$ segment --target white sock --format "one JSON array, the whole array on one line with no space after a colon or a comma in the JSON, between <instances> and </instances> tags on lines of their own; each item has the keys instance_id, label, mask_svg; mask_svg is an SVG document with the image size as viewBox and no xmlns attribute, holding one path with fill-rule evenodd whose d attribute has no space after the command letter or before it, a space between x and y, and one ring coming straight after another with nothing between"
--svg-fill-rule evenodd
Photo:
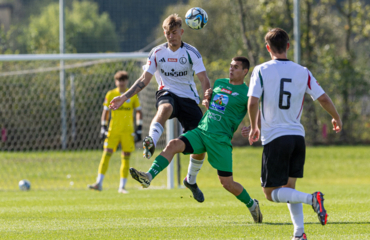
<instances>
[{"instance_id":1,"label":"white sock","mask_svg":"<svg viewBox=\"0 0 370 240\"><path fill-rule=\"evenodd\" d=\"M257 205L257 204L252 198L253 202L253 205L249 208L248 208L250 211L254 211Z\"/></svg>"},{"instance_id":2,"label":"white sock","mask_svg":"<svg viewBox=\"0 0 370 240\"><path fill-rule=\"evenodd\" d=\"M303 208L302 203L297 203L293 204L289 203L287 204L290 211L291 217L294 227L294 236L301 236L304 232L304 223Z\"/></svg>"},{"instance_id":3,"label":"white sock","mask_svg":"<svg viewBox=\"0 0 370 240\"><path fill-rule=\"evenodd\" d=\"M152 137L155 147L164 130L162 125L160 123L156 122L150 125L149 136Z\"/></svg>"},{"instance_id":4,"label":"white sock","mask_svg":"<svg viewBox=\"0 0 370 240\"><path fill-rule=\"evenodd\" d=\"M104 174L98 174L97 180L96 180L98 184L99 182L99 185L102 185L104 177Z\"/></svg>"},{"instance_id":5,"label":"white sock","mask_svg":"<svg viewBox=\"0 0 370 240\"><path fill-rule=\"evenodd\" d=\"M151 180L152 182L153 177L152 176L149 172L144 173L148 176L150 182Z\"/></svg>"},{"instance_id":6,"label":"white sock","mask_svg":"<svg viewBox=\"0 0 370 240\"><path fill-rule=\"evenodd\" d=\"M303 203L307 204L312 205L312 196L311 194L303 193L291 188L283 187L285 188L279 188L272 191L271 195L274 202L278 202L293 203Z\"/></svg>"},{"instance_id":7,"label":"white sock","mask_svg":"<svg viewBox=\"0 0 370 240\"><path fill-rule=\"evenodd\" d=\"M190 159L188 168L188 172L186 178L187 176L187 182L190 184L194 184L196 183L196 179L197 175L201 168L203 164L204 160L205 159L201 160L193 159L191 156Z\"/></svg>"},{"instance_id":8,"label":"white sock","mask_svg":"<svg viewBox=\"0 0 370 240\"><path fill-rule=\"evenodd\" d=\"M127 178L120 178L120 182L119 189L125 188L126 182L127 182Z\"/></svg>"}]
</instances>

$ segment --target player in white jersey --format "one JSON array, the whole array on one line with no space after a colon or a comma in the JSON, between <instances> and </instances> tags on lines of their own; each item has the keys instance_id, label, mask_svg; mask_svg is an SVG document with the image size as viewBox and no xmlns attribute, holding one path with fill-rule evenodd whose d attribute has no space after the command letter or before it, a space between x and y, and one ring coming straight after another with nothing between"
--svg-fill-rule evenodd
<instances>
[{"instance_id":1,"label":"player in white jersey","mask_svg":"<svg viewBox=\"0 0 370 240\"><path fill-rule=\"evenodd\" d=\"M287 59L287 51L289 47L289 37L284 30L276 28L269 31L265 37L266 47L271 56L272 60L255 67L251 77L250 86L248 94L249 98L248 108L251 125L249 140L251 145L259 139L259 120L261 124L261 137L263 148L261 179L261 185L267 199L274 202L288 203L294 227L294 239L299 240L307 239L304 229L302 202L311 205L317 214L321 224L325 225L327 221L327 214L323 204L324 198L321 192L309 194L295 190L296 178L302 178L305 159L305 132L300 120L302 113L305 92L310 94L313 100L318 100L321 105L333 118L332 122L334 131L341 132L342 122L331 100L321 87L308 69ZM260 112L258 109L260 99Z\"/></svg>"},{"instance_id":2,"label":"player in white jersey","mask_svg":"<svg viewBox=\"0 0 370 240\"><path fill-rule=\"evenodd\" d=\"M157 143L164 129L163 126L167 120L175 117L179 120L183 127L185 132L196 128L203 115L201 110L198 105L200 99L194 81L194 74L196 74L201 83L204 92L211 86L202 59L201 55L197 49L181 40L184 31L182 28L182 20L177 14L173 14L164 20L163 25L164 32L167 42L152 49L149 55L147 63L144 67L144 73L133 85L129 90L120 96L115 98L111 101L110 108L114 110L119 108L125 101L139 92L148 84L154 74L159 87L156 96L156 102L157 112L151 123L149 134L143 141L144 157L149 159L154 152ZM190 157L189 172L198 172L203 164L205 154L192 154ZM190 174L187 178L188 182L196 187L196 174ZM203 195L196 199L201 202L204 201Z\"/></svg>"}]
</instances>

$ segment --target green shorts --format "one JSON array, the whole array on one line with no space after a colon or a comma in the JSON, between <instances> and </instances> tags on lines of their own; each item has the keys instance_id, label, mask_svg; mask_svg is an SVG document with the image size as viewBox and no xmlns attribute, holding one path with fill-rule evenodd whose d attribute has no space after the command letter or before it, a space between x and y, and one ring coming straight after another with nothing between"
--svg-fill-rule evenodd
<instances>
[{"instance_id":1,"label":"green shorts","mask_svg":"<svg viewBox=\"0 0 370 240\"><path fill-rule=\"evenodd\" d=\"M193 150L192 154L199 154L206 152L208 156L208 160L212 167L220 171L232 172L232 147L230 139L226 136L222 136L210 134L205 132L198 128L196 128L183 134L182 137L185 137L189 142L194 151ZM191 154L190 152L184 152L184 154Z\"/></svg>"}]
</instances>

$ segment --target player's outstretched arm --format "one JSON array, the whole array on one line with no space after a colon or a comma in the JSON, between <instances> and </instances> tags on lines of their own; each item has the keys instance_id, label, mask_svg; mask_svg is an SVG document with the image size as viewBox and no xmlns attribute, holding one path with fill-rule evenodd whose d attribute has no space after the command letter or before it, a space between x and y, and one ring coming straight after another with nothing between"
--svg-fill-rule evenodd
<instances>
[{"instance_id":1,"label":"player's outstretched arm","mask_svg":"<svg viewBox=\"0 0 370 240\"><path fill-rule=\"evenodd\" d=\"M204 72L199 72L197 75L198 79L200 80L203 92L204 99L206 99L206 92L210 87L211 89L210 82L210 81L207 75L206 71L202 71Z\"/></svg>"},{"instance_id":2,"label":"player's outstretched arm","mask_svg":"<svg viewBox=\"0 0 370 240\"><path fill-rule=\"evenodd\" d=\"M113 98L113 99L110 103L109 108L115 110L119 108L125 101L141 91L144 88L148 85L153 75L145 71L140 78L136 80L136 82L132 85L130 89L128 90L120 96Z\"/></svg>"},{"instance_id":3,"label":"player's outstretched arm","mask_svg":"<svg viewBox=\"0 0 370 240\"><path fill-rule=\"evenodd\" d=\"M337 132L338 134L342 129L342 122L338 113L332 101L329 96L325 93L322 95L317 99L321 105L333 118L332 120L333 130Z\"/></svg>"},{"instance_id":4,"label":"player's outstretched arm","mask_svg":"<svg viewBox=\"0 0 370 240\"><path fill-rule=\"evenodd\" d=\"M259 139L260 131L258 127L258 112L259 114L258 104L259 98L251 96L248 101L248 111L251 128L249 135L249 141L250 145L251 145Z\"/></svg>"}]
</instances>

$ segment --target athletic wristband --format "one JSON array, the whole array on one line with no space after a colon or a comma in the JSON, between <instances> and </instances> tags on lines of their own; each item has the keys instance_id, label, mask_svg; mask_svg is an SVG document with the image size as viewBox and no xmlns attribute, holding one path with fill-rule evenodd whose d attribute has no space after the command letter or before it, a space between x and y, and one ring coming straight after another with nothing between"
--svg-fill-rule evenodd
<instances>
[{"instance_id":1,"label":"athletic wristband","mask_svg":"<svg viewBox=\"0 0 370 240\"><path fill-rule=\"evenodd\" d=\"M101 125L103 126L107 126L108 124L108 122L106 121L101 121Z\"/></svg>"},{"instance_id":2,"label":"athletic wristband","mask_svg":"<svg viewBox=\"0 0 370 240\"><path fill-rule=\"evenodd\" d=\"M140 119L136 121L136 125L138 126L143 124L143 120L141 119Z\"/></svg>"}]
</instances>

